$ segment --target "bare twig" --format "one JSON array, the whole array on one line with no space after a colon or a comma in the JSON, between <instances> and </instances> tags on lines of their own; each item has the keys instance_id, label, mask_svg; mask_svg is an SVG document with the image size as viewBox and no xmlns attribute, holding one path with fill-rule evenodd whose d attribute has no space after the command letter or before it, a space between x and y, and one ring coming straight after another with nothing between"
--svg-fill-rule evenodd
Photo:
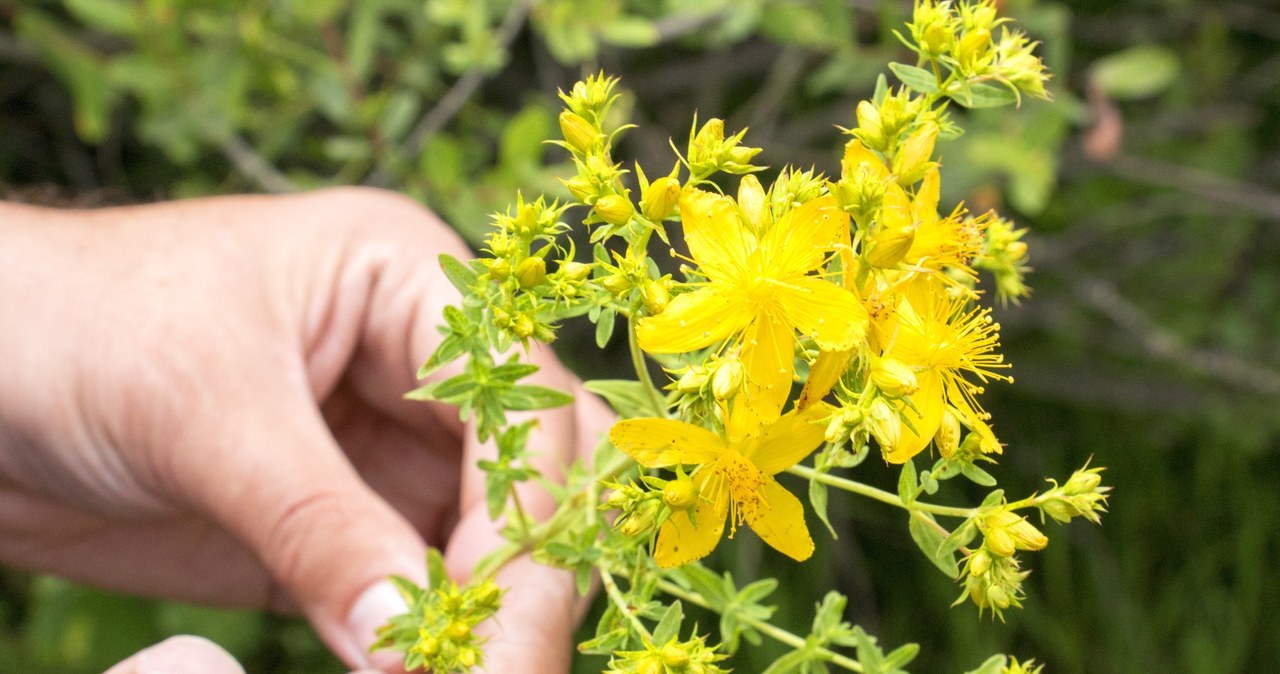
<instances>
[{"instance_id":1,"label":"bare twig","mask_svg":"<svg viewBox=\"0 0 1280 674\"><path fill-rule=\"evenodd\" d=\"M1280 372L1263 364L1247 361L1229 353L1190 346L1173 332L1156 323L1140 308L1128 300L1110 283L1096 279L1088 279L1076 283L1077 293L1083 302L1104 315L1137 338L1144 351L1152 358L1169 362L1232 386L1271 396L1280 395Z\"/></svg>"},{"instance_id":2,"label":"bare twig","mask_svg":"<svg viewBox=\"0 0 1280 674\"><path fill-rule=\"evenodd\" d=\"M1271 219L1280 220L1280 195L1257 185L1228 178L1192 167L1121 153L1103 167L1115 175L1137 182L1180 190L1240 210L1248 211Z\"/></svg>"},{"instance_id":3,"label":"bare twig","mask_svg":"<svg viewBox=\"0 0 1280 674\"><path fill-rule=\"evenodd\" d=\"M405 141L403 152L405 156L416 156L425 144L450 122L475 93L486 76L484 71L477 68L468 71L458 79L419 121ZM512 5L495 32L500 47L504 50L513 42L530 11L530 0L520 0ZM374 184L384 184L389 178L383 170L373 174L367 182Z\"/></svg>"},{"instance_id":4,"label":"bare twig","mask_svg":"<svg viewBox=\"0 0 1280 674\"><path fill-rule=\"evenodd\" d=\"M238 136L233 135L220 145L221 153L230 160L240 172L267 192L278 193L297 192L299 187L257 153L251 146Z\"/></svg>"}]
</instances>

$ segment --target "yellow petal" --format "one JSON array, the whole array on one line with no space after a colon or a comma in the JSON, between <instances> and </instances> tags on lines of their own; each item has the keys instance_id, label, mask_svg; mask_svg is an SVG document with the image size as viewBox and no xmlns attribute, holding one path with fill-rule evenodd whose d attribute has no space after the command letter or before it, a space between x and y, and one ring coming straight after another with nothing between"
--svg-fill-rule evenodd
<instances>
[{"instance_id":1,"label":"yellow petal","mask_svg":"<svg viewBox=\"0 0 1280 674\"><path fill-rule=\"evenodd\" d=\"M946 407L944 398L942 377L936 370L926 370L916 374L920 389L910 397L918 412L909 408L903 409L903 418L913 426L914 430L905 423L902 425L901 438L898 444L885 454L885 458L888 462L898 464L904 463L927 447L940 425Z\"/></svg>"},{"instance_id":2,"label":"yellow petal","mask_svg":"<svg viewBox=\"0 0 1280 674\"><path fill-rule=\"evenodd\" d=\"M747 259L756 246L755 237L742 220L735 202L727 196L689 188L680 195L679 206L685 239L691 254L703 273L712 280L732 280L740 277L748 265Z\"/></svg>"},{"instance_id":3,"label":"yellow petal","mask_svg":"<svg viewBox=\"0 0 1280 674\"><path fill-rule=\"evenodd\" d=\"M690 424L670 419L644 418L625 420L615 423L609 432L610 441L619 449L645 467L656 468L682 464L699 464L712 462L724 451L725 445L719 437L707 430Z\"/></svg>"},{"instance_id":4,"label":"yellow petal","mask_svg":"<svg viewBox=\"0 0 1280 674\"><path fill-rule=\"evenodd\" d=\"M808 531L804 518L804 510L800 501L771 477L766 477L760 489L762 500L762 504L748 524L770 546L797 561L803 561L809 558L814 550L814 543Z\"/></svg>"},{"instance_id":5,"label":"yellow petal","mask_svg":"<svg viewBox=\"0 0 1280 674\"><path fill-rule=\"evenodd\" d=\"M673 298L662 313L641 319L637 325L637 338L641 349L653 353L681 353L700 349L725 339L745 326L752 316L749 312L750 307L721 292L713 285Z\"/></svg>"},{"instance_id":6,"label":"yellow petal","mask_svg":"<svg viewBox=\"0 0 1280 674\"><path fill-rule=\"evenodd\" d=\"M846 144L841 164L843 177L850 178L856 173L860 165L866 164L878 176L882 178L887 177L889 172L880 157L865 147L859 139L853 139Z\"/></svg>"},{"instance_id":7,"label":"yellow petal","mask_svg":"<svg viewBox=\"0 0 1280 674\"><path fill-rule=\"evenodd\" d=\"M783 317L766 314L758 318L747 330L744 336L741 358L746 370L747 378L745 395L751 404L767 422L780 413L790 394L794 372L794 329Z\"/></svg>"},{"instance_id":8,"label":"yellow petal","mask_svg":"<svg viewBox=\"0 0 1280 674\"><path fill-rule=\"evenodd\" d=\"M776 278L808 273L821 265L826 258L828 251L849 238L849 216L838 205L833 197L825 196L805 203L791 210L770 230L766 245L767 257L765 265Z\"/></svg>"},{"instance_id":9,"label":"yellow petal","mask_svg":"<svg viewBox=\"0 0 1280 674\"><path fill-rule=\"evenodd\" d=\"M799 462L821 444L825 435L825 426L819 423L831 415L832 409L826 404L817 404L802 410L789 412L764 429L758 438L753 440L743 453L764 473L770 475L776 474Z\"/></svg>"},{"instance_id":10,"label":"yellow petal","mask_svg":"<svg viewBox=\"0 0 1280 674\"><path fill-rule=\"evenodd\" d=\"M779 287L776 295L777 301L787 319L801 332L813 338L821 349L834 351L849 349L864 338L869 318L866 310L856 296L841 287L814 277L795 277L788 280L785 287Z\"/></svg>"},{"instance_id":11,"label":"yellow petal","mask_svg":"<svg viewBox=\"0 0 1280 674\"><path fill-rule=\"evenodd\" d=\"M705 557L714 549L722 536L728 511L729 497L724 478L710 470L703 470L693 477L703 499L695 509L696 526L687 512L676 512L660 527L654 551L654 558L659 567L666 568L678 567Z\"/></svg>"},{"instance_id":12,"label":"yellow petal","mask_svg":"<svg viewBox=\"0 0 1280 674\"><path fill-rule=\"evenodd\" d=\"M848 368L854 353L853 349L833 351L821 351L810 369L809 375L802 390L797 403L797 408L804 409L823 399L831 390L835 384Z\"/></svg>"}]
</instances>

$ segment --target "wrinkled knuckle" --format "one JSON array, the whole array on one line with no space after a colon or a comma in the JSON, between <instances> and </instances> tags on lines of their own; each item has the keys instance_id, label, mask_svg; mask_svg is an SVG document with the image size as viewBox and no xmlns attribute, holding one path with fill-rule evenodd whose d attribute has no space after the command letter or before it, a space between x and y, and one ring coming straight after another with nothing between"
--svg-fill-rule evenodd
<instances>
[{"instance_id":1,"label":"wrinkled knuckle","mask_svg":"<svg viewBox=\"0 0 1280 674\"><path fill-rule=\"evenodd\" d=\"M332 565L333 551L326 549L337 539L338 534L354 524L349 505L350 499L338 491L315 491L300 495L283 504L271 522L266 535L265 548L269 564L277 581L286 587L320 587L327 579L310 577Z\"/></svg>"}]
</instances>

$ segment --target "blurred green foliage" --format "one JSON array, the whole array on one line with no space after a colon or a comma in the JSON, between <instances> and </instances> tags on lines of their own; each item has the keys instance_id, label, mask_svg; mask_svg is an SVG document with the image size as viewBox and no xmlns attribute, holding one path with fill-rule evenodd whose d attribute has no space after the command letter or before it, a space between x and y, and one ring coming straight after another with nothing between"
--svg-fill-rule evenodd
<instances>
[{"instance_id":1,"label":"blurred green foliage","mask_svg":"<svg viewBox=\"0 0 1280 674\"><path fill-rule=\"evenodd\" d=\"M1267 608L1280 592L1269 563L1280 556L1280 413L1280 41L1280 10L1264 1L1138 0L1134 2L1009 0L1007 11L1044 43L1057 102L970 116L967 135L940 147L952 194L978 210L997 205L1032 229L1033 299L998 311L1017 384L991 388L985 399L1007 448L1000 481L1014 492L1034 490L1041 475L1065 476L1090 455L1116 488L1105 526L1060 528L1033 568L1027 606L1000 625L949 603L958 592L910 543L894 511L832 495L832 518L841 538L820 541L816 559L799 568L744 537L717 561L743 580L776 575L787 589L776 614L782 623L806 625L826 588L835 585L851 597L847 616L890 645L923 640L918 671L962 671L998 650L1035 657L1058 673L1201 672L1280 671L1280 623ZM901 48L889 31L909 15L909 3L886 0L24 0L0 0L0 188L7 199L89 205L240 191L281 191L337 184L370 183L406 192L440 212L472 241L516 194L559 193L554 173L566 155L541 141L554 135L555 90L600 67L623 78L625 108L638 123L619 151L650 166L666 160L668 137L683 138L695 109L747 127L765 163L835 170L854 103ZM97 672L145 644L182 631L207 635L226 646L254 673L341 671L303 624L254 612L205 609L113 596L60 581L10 572L0 578L0 671ZM573 364L594 376L620 369L618 363L577 359ZM893 471L871 467L866 478L892 490ZM734 663L744 673L781 652ZM567 330L561 341L571 346L592 338Z\"/></svg>"}]
</instances>

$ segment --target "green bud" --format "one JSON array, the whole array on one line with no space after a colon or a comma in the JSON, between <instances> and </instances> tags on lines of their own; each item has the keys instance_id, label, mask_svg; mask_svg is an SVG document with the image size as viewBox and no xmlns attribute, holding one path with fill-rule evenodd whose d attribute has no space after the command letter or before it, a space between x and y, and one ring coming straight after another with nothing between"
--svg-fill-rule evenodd
<instances>
[{"instance_id":1,"label":"green bud","mask_svg":"<svg viewBox=\"0 0 1280 674\"><path fill-rule=\"evenodd\" d=\"M919 390L919 385L914 372L905 364L895 358L873 357L871 358L870 377L873 383L884 393L892 397L908 396Z\"/></svg>"},{"instance_id":2,"label":"green bud","mask_svg":"<svg viewBox=\"0 0 1280 674\"><path fill-rule=\"evenodd\" d=\"M563 136L570 147L579 153L586 154L594 150L597 142L602 136L598 129L581 116L568 110L563 110L559 116L559 123Z\"/></svg>"},{"instance_id":3,"label":"green bud","mask_svg":"<svg viewBox=\"0 0 1280 674\"><path fill-rule=\"evenodd\" d=\"M643 193L640 204L642 215L651 221L657 223L672 215L677 205L681 188L679 181L670 177L660 177L653 181Z\"/></svg>"},{"instance_id":4,"label":"green bud","mask_svg":"<svg viewBox=\"0 0 1280 674\"><path fill-rule=\"evenodd\" d=\"M712 376L712 392L716 400L723 401L729 400L738 394L745 380L745 366L736 356L721 360Z\"/></svg>"},{"instance_id":5,"label":"green bud","mask_svg":"<svg viewBox=\"0 0 1280 674\"><path fill-rule=\"evenodd\" d=\"M571 281L581 281L586 279L591 273L591 265L570 260L568 261L563 261L560 266L560 274L565 278Z\"/></svg>"},{"instance_id":6,"label":"green bud","mask_svg":"<svg viewBox=\"0 0 1280 674\"><path fill-rule=\"evenodd\" d=\"M641 296L646 312L650 315L656 315L662 313L668 305L670 297L666 286L663 282L656 280L646 280L641 287Z\"/></svg>"},{"instance_id":7,"label":"green bud","mask_svg":"<svg viewBox=\"0 0 1280 674\"><path fill-rule=\"evenodd\" d=\"M698 502L699 493L691 478L683 475L669 481L662 489L662 500L671 510L682 511L694 506Z\"/></svg>"},{"instance_id":8,"label":"green bud","mask_svg":"<svg viewBox=\"0 0 1280 674\"><path fill-rule=\"evenodd\" d=\"M536 286L544 281L546 274L546 264L543 258L534 256L527 258L519 263L515 270L515 276L521 288L528 289Z\"/></svg>"},{"instance_id":9,"label":"green bud","mask_svg":"<svg viewBox=\"0 0 1280 674\"><path fill-rule=\"evenodd\" d=\"M634 208L631 202L627 197L616 194L611 194L598 198L593 207L594 213L607 223L617 226L627 224L634 212Z\"/></svg>"},{"instance_id":10,"label":"green bud","mask_svg":"<svg viewBox=\"0 0 1280 674\"><path fill-rule=\"evenodd\" d=\"M493 259L484 261L488 267L490 275L495 281L502 281L509 277L511 272L511 266L509 261L504 258L499 259Z\"/></svg>"},{"instance_id":11,"label":"green bud","mask_svg":"<svg viewBox=\"0 0 1280 674\"><path fill-rule=\"evenodd\" d=\"M677 643L669 643L662 648L661 653L662 662L668 667L677 671L683 669L689 662L689 655L688 651Z\"/></svg>"}]
</instances>

